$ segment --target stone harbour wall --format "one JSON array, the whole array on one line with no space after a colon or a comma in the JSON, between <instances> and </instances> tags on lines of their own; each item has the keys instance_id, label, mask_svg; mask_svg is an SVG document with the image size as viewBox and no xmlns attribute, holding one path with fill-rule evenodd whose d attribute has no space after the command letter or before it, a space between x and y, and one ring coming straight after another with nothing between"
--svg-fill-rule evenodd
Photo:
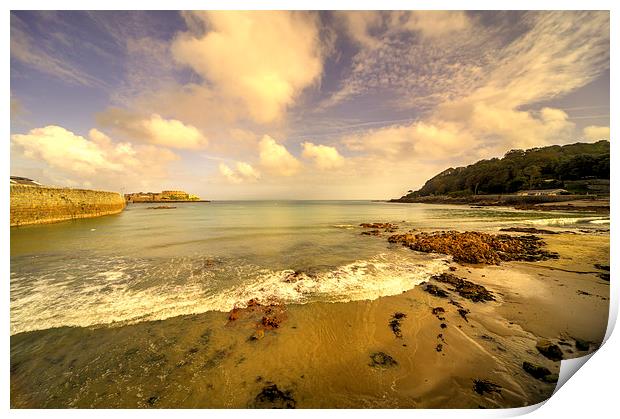
<instances>
[{"instance_id":1,"label":"stone harbour wall","mask_svg":"<svg viewBox=\"0 0 620 419\"><path fill-rule=\"evenodd\" d=\"M120 213L126 206L125 200L120 193L80 189L42 187L23 185L11 185L10 196L10 226L50 223L81 218L88 218Z\"/></svg>"}]
</instances>

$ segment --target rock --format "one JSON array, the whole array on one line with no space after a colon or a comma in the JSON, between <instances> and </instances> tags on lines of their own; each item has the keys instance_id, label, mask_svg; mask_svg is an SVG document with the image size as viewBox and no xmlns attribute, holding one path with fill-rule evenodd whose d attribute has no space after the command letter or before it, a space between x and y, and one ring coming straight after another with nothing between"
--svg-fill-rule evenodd
<instances>
[{"instance_id":1,"label":"rock","mask_svg":"<svg viewBox=\"0 0 620 419\"><path fill-rule=\"evenodd\" d=\"M445 313L445 309L442 307L436 307L432 309L432 314L436 316L438 320L445 320L445 317L442 315Z\"/></svg>"},{"instance_id":2,"label":"rock","mask_svg":"<svg viewBox=\"0 0 620 419\"><path fill-rule=\"evenodd\" d=\"M474 391L482 396L484 393L496 393L501 394L502 387L490 381L486 380L475 379L473 382L474 383L473 388Z\"/></svg>"},{"instance_id":3,"label":"rock","mask_svg":"<svg viewBox=\"0 0 620 419\"><path fill-rule=\"evenodd\" d=\"M261 324L263 325L266 330L270 330L275 329L279 327L281 322L282 322L282 319L277 316L264 316L261 320Z\"/></svg>"},{"instance_id":4,"label":"rock","mask_svg":"<svg viewBox=\"0 0 620 419\"><path fill-rule=\"evenodd\" d=\"M426 284L426 285L423 289L430 294L439 297L444 298L448 297L448 296L447 292L440 288L432 284Z\"/></svg>"},{"instance_id":5,"label":"rock","mask_svg":"<svg viewBox=\"0 0 620 419\"><path fill-rule=\"evenodd\" d=\"M590 342L580 339L576 338L578 339L575 339L575 346L577 350L582 351L588 351L590 348Z\"/></svg>"},{"instance_id":6,"label":"rock","mask_svg":"<svg viewBox=\"0 0 620 419\"><path fill-rule=\"evenodd\" d=\"M541 354L547 358L553 361L559 361L563 359L563 355L562 351L559 346L547 340L544 339L537 342L536 347Z\"/></svg>"},{"instance_id":7,"label":"rock","mask_svg":"<svg viewBox=\"0 0 620 419\"><path fill-rule=\"evenodd\" d=\"M259 329L255 331L255 332L250 338L250 340L259 340L265 337L265 333L263 329Z\"/></svg>"},{"instance_id":8,"label":"rock","mask_svg":"<svg viewBox=\"0 0 620 419\"><path fill-rule=\"evenodd\" d=\"M378 230L376 229L382 229L387 232L395 232L398 228L398 226L394 224L388 223L362 223L359 225L363 228L369 228L377 230L377 234L375 235L378 235Z\"/></svg>"},{"instance_id":9,"label":"rock","mask_svg":"<svg viewBox=\"0 0 620 419\"><path fill-rule=\"evenodd\" d=\"M392 367L398 365L397 361L395 360L389 355L383 352L375 352L370 355L371 362L368 366L382 368L387 368Z\"/></svg>"},{"instance_id":10,"label":"rock","mask_svg":"<svg viewBox=\"0 0 620 419\"><path fill-rule=\"evenodd\" d=\"M286 275L286 276L283 280L283 282L289 283L293 283L298 281L303 275L303 272L298 270L295 271L290 273Z\"/></svg>"},{"instance_id":11,"label":"rock","mask_svg":"<svg viewBox=\"0 0 620 419\"><path fill-rule=\"evenodd\" d=\"M146 401L148 405L152 406L159 400L159 396L150 396Z\"/></svg>"},{"instance_id":12,"label":"rock","mask_svg":"<svg viewBox=\"0 0 620 419\"><path fill-rule=\"evenodd\" d=\"M239 308L236 307L232 309L229 315L229 321L234 321L238 319L240 317L241 311Z\"/></svg>"},{"instance_id":13,"label":"rock","mask_svg":"<svg viewBox=\"0 0 620 419\"><path fill-rule=\"evenodd\" d=\"M542 380L545 382L550 383L557 383L559 376L558 374L551 374L544 376Z\"/></svg>"},{"instance_id":14,"label":"rock","mask_svg":"<svg viewBox=\"0 0 620 419\"><path fill-rule=\"evenodd\" d=\"M443 329L447 328L447 324L445 323L441 323L440 326L441 329Z\"/></svg>"},{"instance_id":15,"label":"rock","mask_svg":"<svg viewBox=\"0 0 620 419\"><path fill-rule=\"evenodd\" d=\"M482 286L458 277L456 275L448 273L442 273L442 274L433 276L430 278L436 281L449 284L453 286L455 291L461 296L474 302L495 301L495 298L492 293Z\"/></svg>"},{"instance_id":16,"label":"rock","mask_svg":"<svg viewBox=\"0 0 620 419\"><path fill-rule=\"evenodd\" d=\"M440 343L436 345L436 352L442 352L443 347L444 346Z\"/></svg>"},{"instance_id":17,"label":"rock","mask_svg":"<svg viewBox=\"0 0 620 419\"><path fill-rule=\"evenodd\" d=\"M406 318L406 313L396 312L392 317L389 323L389 326L393 332L396 337L401 338L402 338L402 336L401 323L402 319Z\"/></svg>"},{"instance_id":18,"label":"rock","mask_svg":"<svg viewBox=\"0 0 620 419\"><path fill-rule=\"evenodd\" d=\"M296 408L296 402L292 396L292 391L282 391L274 384L265 386L259 394L255 398L254 403L250 406L253 408L275 408L279 409L288 408Z\"/></svg>"},{"instance_id":19,"label":"rock","mask_svg":"<svg viewBox=\"0 0 620 419\"><path fill-rule=\"evenodd\" d=\"M378 230L374 229L376 230L364 231L360 233L363 235L370 235L379 236L380 234L380 230Z\"/></svg>"},{"instance_id":20,"label":"rock","mask_svg":"<svg viewBox=\"0 0 620 419\"><path fill-rule=\"evenodd\" d=\"M609 265L597 264L599 263L595 264L594 265L595 268L609 272L610 271L610 267Z\"/></svg>"},{"instance_id":21,"label":"rock","mask_svg":"<svg viewBox=\"0 0 620 419\"><path fill-rule=\"evenodd\" d=\"M512 236L504 234L496 235L479 232L463 232L450 231L446 232L421 233L415 234L409 233L392 235L387 239L391 243L399 243L414 250L429 253L439 253L451 255L455 262L493 264L498 264L502 261L522 260L527 261L537 261L560 257L555 253L549 252L542 249L545 244L543 240L533 235L519 236Z\"/></svg>"},{"instance_id":22,"label":"rock","mask_svg":"<svg viewBox=\"0 0 620 419\"><path fill-rule=\"evenodd\" d=\"M546 376L551 374L551 371L545 367L533 364L529 362L524 361L522 365L523 369L529 374L535 378L541 380Z\"/></svg>"},{"instance_id":23,"label":"rock","mask_svg":"<svg viewBox=\"0 0 620 419\"><path fill-rule=\"evenodd\" d=\"M451 271L456 271L457 269L456 267L452 266L450 266L449 269Z\"/></svg>"},{"instance_id":24,"label":"rock","mask_svg":"<svg viewBox=\"0 0 620 419\"><path fill-rule=\"evenodd\" d=\"M256 307L260 307L261 305L258 300L253 298L253 299L248 300L247 304L246 302L246 306L247 308Z\"/></svg>"},{"instance_id":25,"label":"rock","mask_svg":"<svg viewBox=\"0 0 620 419\"><path fill-rule=\"evenodd\" d=\"M467 315L471 312L468 310L463 308L459 308L458 311L459 315L466 321L468 322Z\"/></svg>"}]
</instances>

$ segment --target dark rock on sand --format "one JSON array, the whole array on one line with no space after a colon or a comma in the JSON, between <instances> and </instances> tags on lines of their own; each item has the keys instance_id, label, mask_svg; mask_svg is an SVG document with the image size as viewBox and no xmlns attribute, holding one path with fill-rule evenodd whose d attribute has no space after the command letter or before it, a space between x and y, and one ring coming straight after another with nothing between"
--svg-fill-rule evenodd
<instances>
[{"instance_id":1,"label":"dark rock on sand","mask_svg":"<svg viewBox=\"0 0 620 419\"><path fill-rule=\"evenodd\" d=\"M436 281L449 284L453 286L455 291L461 296L474 302L495 301L493 294L484 287L469 281L460 278L453 274L447 273L442 273L442 274L433 276L430 278Z\"/></svg>"},{"instance_id":2,"label":"dark rock on sand","mask_svg":"<svg viewBox=\"0 0 620 419\"><path fill-rule=\"evenodd\" d=\"M610 267L609 265L597 264L599 263L595 264L594 263L594 267L601 270L608 271L608 272L610 271Z\"/></svg>"},{"instance_id":3,"label":"dark rock on sand","mask_svg":"<svg viewBox=\"0 0 620 419\"><path fill-rule=\"evenodd\" d=\"M275 384L265 386L262 390L256 397L251 407L254 408L275 408L279 409L288 408L296 408L296 402L292 395L292 391L283 391L279 389L276 384Z\"/></svg>"},{"instance_id":4,"label":"dark rock on sand","mask_svg":"<svg viewBox=\"0 0 620 419\"><path fill-rule=\"evenodd\" d=\"M526 361L524 361L522 365L523 369L529 374L535 378L541 380L546 376L551 374L551 371L547 368L543 366L536 365Z\"/></svg>"},{"instance_id":5,"label":"dark rock on sand","mask_svg":"<svg viewBox=\"0 0 620 419\"><path fill-rule=\"evenodd\" d=\"M286 275L286 276L283 280L283 282L289 283L293 283L298 281L303 275L303 272L298 270L295 271L290 273Z\"/></svg>"},{"instance_id":6,"label":"dark rock on sand","mask_svg":"<svg viewBox=\"0 0 620 419\"><path fill-rule=\"evenodd\" d=\"M375 352L370 355L371 363L368 365L372 367L387 368L392 367L398 364L396 360L395 360L389 355L383 352Z\"/></svg>"},{"instance_id":7,"label":"dark rock on sand","mask_svg":"<svg viewBox=\"0 0 620 419\"><path fill-rule=\"evenodd\" d=\"M545 382L550 383L557 383L557 382L559 378L558 374L550 374L545 376L541 379Z\"/></svg>"},{"instance_id":8,"label":"dark rock on sand","mask_svg":"<svg viewBox=\"0 0 620 419\"><path fill-rule=\"evenodd\" d=\"M451 255L456 262L469 263L498 264L502 261L511 261L515 260L528 261L537 261L560 257L555 253L546 251L542 249L545 244L543 240L533 235L513 236L505 234L495 235L479 232L463 232L450 231L446 232L421 233L415 234L409 233L392 235L387 239L391 243L399 243L416 251L431 253L439 253Z\"/></svg>"},{"instance_id":9,"label":"dark rock on sand","mask_svg":"<svg viewBox=\"0 0 620 419\"><path fill-rule=\"evenodd\" d=\"M471 312L468 310L463 308L459 308L458 311L459 315L466 321L468 322L468 320L467 315Z\"/></svg>"},{"instance_id":10,"label":"dark rock on sand","mask_svg":"<svg viewBox=\"0 0 620 419\"><path fill-rule=\"evenodd\" d=\"M406 313L396 312L392 317L390 320L389 325L395 336L399 338L403 338L402 337L401 323L404 318L406 318Z\"/></svg>"},{"instance_id":11,"label":"dark rock on sand","mask_svg":"<svg viewBox=\"0 0 620 419\"><path fill-rule=\"evenodd\" d=\"M365 231L361 232L362 235L368 235L379 236L380 234L380 230L374 229L375 230Z\"/></svg>"},{"instance_id":12,"label":"dark rock on sand","mask_svg":"<svg viewBox=\"0 0 620 419\"><path fill-rule=\"evenodd\" d=\"M481 395L485 393L501 393L502 387L490 381L486 380L475 379L474 381L473 390L477 393Z\"/></svg>"},{"instance_id":13,"label":"dark rock on sand","mask_svg":"<svg viewBox=\"0 0 620 419\"><path fill-rule=\"evenodd\" d=\"M445 314L445 309L442 307L434 307L432 310L432 314L436 316L439 320L445 320L445 317L443 317L444 312Z\"/></svg>"},{"instance_id":14,"label":"dark rock on sand","mask_svg":"<svg viewBox=\"0 0 620 419\"><path fill-rule=\"evenodd\" d=\"M607 272L600 272L602 273L598 273L599 278L605 281L610 281L610 274Z\"/></svg>"},{"instance_id":15,"label":"dark rock on sand","mask_svg":"<svg viewBox=\"0 0 620 419\"><path fill-rule=\"evenodd\" d=\"M522 233L539 234L557 234L559 233L551 230L541 229L540 229L529 227L510 227L508 228L501 228L500 231L505 232L518 232Z\"/></svg>"},{"instance_id":16,"label":"dark rock on sand","mask_svg":"<svg viewBox=\"0 0 620 419\"><path fill-rule=\"evenodd\" d=\"M553 361L559 361L563 359L563 355L562 351L559 346L547 340L544 339L537 342L536 347L541 354L547 358Z\"/></svg>"},{"instance_id":17,"label":"dark rock on sand","mask_svg":"<svg viewBox=\"0 0 620 419\"><path fill-rule=\"evenodd\" d=\"M578 339L575 339L575 346L577 350L582 351L588 351L590 348L590 342L580 339L576 338Z\"/></svg>"},{"instance_id":18,"label":"dark rock on sand","mask_svg":"<svg viewBox=\"0 0 620 419\"><path fill-rule=\"evenodd\" d=\"M448 293L439 287L436 286L432 284L426 284L424 288L423 289L430 294L439 297L444 298L448 297Z\"/></svg>"},{"instance_id":19,"label":"dark rock on sand","mask_svg":"<svg viewBox=\"0 0 620 419\"><path fill-rule=\"evenodd\" d=\"M398 228L398 226L394 224L388 223L362 223L359 225L363 228L369 228L377 230L378 229L382 229L386 232L395 232Z\"/></svg>"}]
</instances>

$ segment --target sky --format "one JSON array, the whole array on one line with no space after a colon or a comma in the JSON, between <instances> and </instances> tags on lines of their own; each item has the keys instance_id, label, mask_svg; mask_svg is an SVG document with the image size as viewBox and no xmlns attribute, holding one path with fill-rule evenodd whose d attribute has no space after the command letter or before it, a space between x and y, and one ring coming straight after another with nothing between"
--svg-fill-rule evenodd
<instances>
[{"instance_id":1,"label":"sky","mask_svg":"<svg viewBox=\"0 0 620 419\"><path fill-rule=\"evenodd\" d=\"M609 11L526 12L402 11L293 12L287 11L230 12L116 11L15 11L11 13L11 175L29 177L44 184L118 191L123 193L181 189L208 199L381 199L399 197L449 167L467 165L481 159L503 156L509 150L610 139Z\"/></svg>"}]
</instances>

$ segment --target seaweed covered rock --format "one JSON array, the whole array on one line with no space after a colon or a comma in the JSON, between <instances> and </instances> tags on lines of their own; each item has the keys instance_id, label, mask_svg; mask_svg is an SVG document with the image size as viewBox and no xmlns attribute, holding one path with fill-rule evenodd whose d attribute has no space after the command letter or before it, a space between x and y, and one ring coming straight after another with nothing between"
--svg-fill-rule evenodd
<instances>
[{"instance_id":1,"label":"seaweed covered rock","mask_svg":"<svg viewBox=\"0 0 620 419\"><path fill-rule=\"evenodd\" d=\"M423 289L423 290L432 295L439 297L444 298L448 297L448 293L444 290L443 289L432 284L426 284Z\"/></svg>"},{"instance_id":2,"label":"seaweed covered rock","mask_svg":"<svg viewBox=\"0 0 620 419\"><path fill-rule=\"evenodd\" d=\"M402 336L401 321L408 316L404 313L400 312L395 312L391 319L389 323L388 324L390 328L394 334L397 338L402 338Z\"/></svg>"},{"instance_id":3,"label":"seaweed covered rock","mask_svg":"<svg viewBox=\"0 0 620 419\"><path fill-rule=\"evenodd\" d=\"M495 235L479 232L466 232L448 231L446 232L420 233L416 234L409 233L392 235L387 239L391 243L399 243L416 251L431 253L439 253L451 255L456 262L491 264L498 264L502 261L535 261L558 258L557 253L550 252L543 249L545 242L540 238L532 235L514 236L503 234Z\"/></svg>"},{"instance_id":4,"label":"seaweed covered rock","mask_svg":"<svg viewBox=\"0 0 620 419\"><path fill-rule=\"evenodd\" d=\"M453 274L447 273L443 273L430 278L441 283L446 283L452 285L457 293L462 297L470 300L474 302L495 301L495 296L483 286L474 283L460 278Z\"/></svg>"},{"instance_id":5,"label":"seaweed covered rock","mask_svg":"<svg viewBox=\"0 0 620 419\"><path fill-rule=\"evenodd\" d=\"M296 408L296 402L292 395L292 391L283 391L279 389L276 384L275 384L265 386L262 390L256 397L253 404L251 404L251 408L277 408L281 409L288 408Z\"/></svg>"},{"instance_id":6,"label":"seaweed covered rock","mask_svg":"<svg viewBox=\"0 0 620 419\"><path fill-rule=\"evenodd\" d=\"M537 350L544 356L549 359L553 361L559 361L563 359L563 355L562 351L559 346L545 339L538 341L536 345Z\"/></svg>"},{"instance_id":7,"label":"seaweed covered rock","mask_svg":"<svg viewBox=\"0 0 620 419\"><path fill-rule=\"evenodd\" d=\"M375 352L370 355L371 363L368 365L372 367L383 368L387 368L395 366L399 363L389 355L383 352Z\"/></svg>"},{"instance_id":8,"label":"seaweed covered rock","mask_svg":"<svg viewBox=\"0 0 620 419\"><path fill-rule=\"evenodd\" d=\"M367 228L376 230L378 229L382 229L387 232L395 232L398 228L398 226L394 224L390 223L383 223L377 222L375 223L362 223L359 225L363 228ZM378 232L374 235L378 235Z\"/></svg>"},{"instance_id":9,"label":"seaweed covered rock","mask_svg":"<svg viewBox=\"0 0 620 419\"><path fill-rule=\"evenodd\" d=\"M524 361L522 365L522 366L524 370L525 371L532 376L537 379L542 379L546 376L551 374L551 371L545 367L533 364L529 362L525 361Z\"/></svg>"},{"instance_id":10,"label":"seaweed covered rock","mask_svg":"<svg viewBox=\"0 0 620 419\"><path fill-rule=\"evenodd\" d=\"M481 395L485 393L491 394L492 393L501 393L502 387L488 380L482 379L475 379L473 382L473 390L477 393Z\"/></svg>"}]
</instances>

